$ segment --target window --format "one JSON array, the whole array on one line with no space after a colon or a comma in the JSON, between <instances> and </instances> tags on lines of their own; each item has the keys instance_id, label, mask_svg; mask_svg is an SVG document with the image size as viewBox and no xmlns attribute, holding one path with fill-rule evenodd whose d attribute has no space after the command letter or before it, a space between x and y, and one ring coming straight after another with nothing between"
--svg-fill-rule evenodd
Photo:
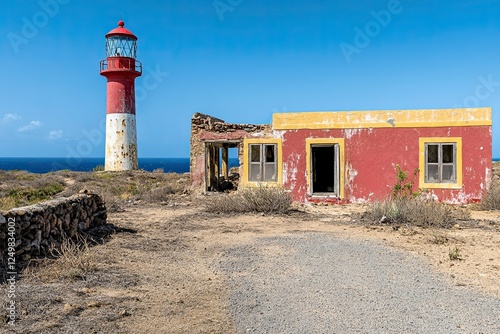
<instances>
[{"instance_id":1,"label":"window","mask_svg":"<svg viewBox=\"0 0 500 334\"><path fill-rule=\"evenodd\" d=\"M420 188L439 188L460 189L462 186L462 139L459 137L434 137L432 138L420 138L420 162L419 166L420 172Z\"/></svg>"},{"instance_id":2,"label":"window","mask_svg":"<svg viewBox=\"0 0 500 334\"><path fill-rule=\"evenodd\" d=\"M268 186L273 187L282 185L282 140L279 138L245 138L243 141L243 175L240 184L241 188L251 187Z\"/></svg>"},{"instance_id":3,"label":"window","mask_svg":"<svg viewBox=\"0 0 500 334\"><path fill-rule=\"evenodd\" d=\"M126 36L109 36L106 41L106 51L107 57L113 57L117 56L125 57L136 58L137 46L136 40L130 37Z\"/></svg>"},{"instance_id":4,"label":"window","mask_svg":"<svg viewBox=\"0 0 500 334\"><path fill-rule=\"evenodd\" d=\"M249 169L250 167L249 176L249 181L260 182L277 181L277 144L249 144Z\"/></svg>"},{"instance_id":5,"label":"window","mask_svg":"<svg viewBox=\"0 0 500 334\"><path fill-rule=\"evenodd\" d=\"M425 183L456 183L456 143L427 143L425 146L426 159L425 178Z\"/></svg>"}]
</instances>

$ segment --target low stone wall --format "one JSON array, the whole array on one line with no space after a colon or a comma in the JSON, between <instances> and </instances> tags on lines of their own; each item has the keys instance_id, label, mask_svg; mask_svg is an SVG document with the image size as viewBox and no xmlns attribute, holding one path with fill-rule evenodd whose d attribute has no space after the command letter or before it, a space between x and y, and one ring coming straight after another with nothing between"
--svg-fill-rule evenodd
<instances>
[{"instance_id":1,"label":"low stone wall","mask_svg":"<svg viewBox=\"0 0 500 334\"><path fill-rule=\"evenodd\" d=\"M52 244L57 247L64 238L73 238L80 232L106 223L107 214L104 200L97 194L79 194L66 198L60 198L25 207L17 208L7 211L0 212L0 250L6 259L9 241L12 246L12 239L14 235L17 261L26 261L34 257L47 255Z\"/></svg>"}]
</instances>

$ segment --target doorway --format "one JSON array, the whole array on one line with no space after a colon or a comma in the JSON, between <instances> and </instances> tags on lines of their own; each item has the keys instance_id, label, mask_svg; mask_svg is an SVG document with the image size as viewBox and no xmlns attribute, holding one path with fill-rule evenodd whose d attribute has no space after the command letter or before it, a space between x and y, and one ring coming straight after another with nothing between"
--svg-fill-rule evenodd
<instances>
[{"instance_id":1,"label":"doorway","mask_svg":"<svg viewBox=\"0 0 500 334\"><path fill-rule=\"evenodd\" d=\"M205 159L206 163L205 170L205 177L206 191L223 191L235 189L237 188L239 181L239 173L233 169L239 165L238 153L240 142L236 141L207 141L205 145Z\"/></svg>"},{"instance_id":2,"label":"doorway","mask_svg":"<svg viewBox=\"0 0 500 334\"><path fill-rule=\"evenodd\" d=\"M339 172L339 144L313 144L311 147L311 183L310 181L311 189L311 193L314 195L332 195L339 196L340 175Z\"/></svg>"}]
</instances>

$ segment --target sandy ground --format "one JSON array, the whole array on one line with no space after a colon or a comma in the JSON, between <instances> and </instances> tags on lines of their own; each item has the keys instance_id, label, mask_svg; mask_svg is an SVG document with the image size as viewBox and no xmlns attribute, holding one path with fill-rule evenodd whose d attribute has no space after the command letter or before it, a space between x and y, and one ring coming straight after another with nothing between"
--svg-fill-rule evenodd
<instances>
[{"instance_id":1,"label":"sandy ground","mask_svg":"<svg viewBox=\"0 0 500 334\"><path fill-rule=\"evenodd\" d=\"M83 280L71 281L44 281L36 273L23 278L18 284L19 318L13 331L20 333L231 333L235 331L228 307L228 295L226 279L217 267L228 248L265 236L281 235L298 231L313 231L329 233L337 237L369 240L409 252L426 260L452 284L468 287L500 299L500 212L473 212L474 223L464 223L450 230L435 230L401 227L396 230L389 226L366 226L359 220L364 208L358 205L302 206L287 216L247 215L217 215L204 213L200 206L187 197L169 205L145 205L133 202L122 212L109 214L109 222L125 230L112 236L106 243L93 247L98 263L98 270ZM461 260L450 260L448 251L455 246L459 247ZM287 251L282 249L267 249L270 253ZM13 329L4 324L4 329Z\"/></svg>"}]
</instances>

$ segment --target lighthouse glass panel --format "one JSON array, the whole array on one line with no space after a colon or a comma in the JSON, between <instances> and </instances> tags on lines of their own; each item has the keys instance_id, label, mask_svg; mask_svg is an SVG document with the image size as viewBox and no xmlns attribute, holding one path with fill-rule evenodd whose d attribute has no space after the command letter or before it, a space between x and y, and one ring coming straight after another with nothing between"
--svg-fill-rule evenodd
<instances>
[{"instance_id":1,"label":"lighthouse glass panel","mask_svg":"<svg viewBox=\"0 0 500 334\"><path fill-rule=\"evenodd\" d=\"M106 49L107 57L123 57L136 58L136 52L137 48L136 41L132 38L125 36L112 36L107 38L106 43Z\"/></svg>"}]
</instances>

